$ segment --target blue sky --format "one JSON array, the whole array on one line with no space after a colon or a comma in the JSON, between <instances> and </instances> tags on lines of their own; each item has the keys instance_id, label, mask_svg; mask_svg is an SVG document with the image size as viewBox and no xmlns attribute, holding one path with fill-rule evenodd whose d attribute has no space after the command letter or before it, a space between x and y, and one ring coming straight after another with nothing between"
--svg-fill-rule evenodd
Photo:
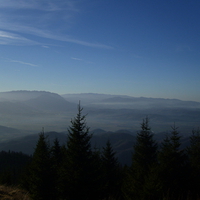
<instances>
[{"instance_id":1,"label":"blue sky","mask_svg":"<svg viewBox=\"0 0 200 200\"><path fill-rule=\"evenodd\" d=\"M21 90L44 90L61 94L70 93L97 93L129 95L137 97L143 96L148 97L171 98L200 101L200 0L128 0L124 1L120 0L35 0L0 0L0 91Z\"/></svg>"}]
</instances>

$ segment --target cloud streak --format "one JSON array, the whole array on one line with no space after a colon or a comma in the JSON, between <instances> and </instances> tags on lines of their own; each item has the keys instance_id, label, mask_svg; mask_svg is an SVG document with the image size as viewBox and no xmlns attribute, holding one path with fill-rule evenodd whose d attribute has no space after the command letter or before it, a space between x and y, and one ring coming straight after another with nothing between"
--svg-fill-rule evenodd
<instances>
[{"instance_id":1,"label":"cloud streak","mask_svg":"<svg viewBox=\"0 0 200 200\"><path fill-rule=\"evenodd\" d=\"M19 9L35 9L49 11L66 10L78 11L78 10L75 5L76 1L68 0L63 1L57 0L59 1L51 0L1 0L0 3L0 8Z\"/></svg>"},{"instance_id":2,"label":"cloud streak","mask_svg":"<svg viewBox=\"0 0 200 200\"><path fill-rule=\"evenodd\" d=\"M79 61L82 61L82 59L74 57L71 57L71 59Z\"/></svg>"},{"instance_id":3,"label":"cloud streak","mask_svg":"<svg viewBox=\"0 0 200 200\"><path fill-rule=\"evenodd\" d=\"M27 39L31 36L35 36L43 38L48 39L59 41L68 42L80 45L85 46L96 48L112 49L112 47L104 44L84 41L73 37L66 34L68 30L72 25L76 17L79 12L77 1L67 0L63 1L59 0L58 1L52 0L0 0L0 44L25 45L38 45L36 44L45 45L38 42L32 40L34 39ZM34 40L38 40L35 37Z\"/></svg>"},{"instance_id":4,"label":"cloud streak","mask_svg":"<svg viewBox=\"0 0 200 200\"><path fill-rule=\"evenodd\" d=\"M75 57L71 57L72 60L86 62L84 63L90 64L94 64L94 62L89 61L85 61L82 59Z\"/></svg>"},{"instance_id":5,"label":"cloud streak","mask_svg":"<svg viewBox=\"0 0 200 200\"><path fill-rule=\"evenodd\" d=\"M4 31L0 31L0 44L5 45L34 45L38 44L38 43L28 39L17 34L15 34L8 32Z\"/></svg>"},{"instance_id":6,"label":"cloud streak","mask_svg":"<svg viewBox=\"0 0 200 200\"><path fill-rule=\"evenodd\" d=\"M31 63L29 63L25 62L16 60L10 60L10 62L19 63L20 64L27 65L33 67L37 67L39 66Z\"/></svg>"}]
</instances>

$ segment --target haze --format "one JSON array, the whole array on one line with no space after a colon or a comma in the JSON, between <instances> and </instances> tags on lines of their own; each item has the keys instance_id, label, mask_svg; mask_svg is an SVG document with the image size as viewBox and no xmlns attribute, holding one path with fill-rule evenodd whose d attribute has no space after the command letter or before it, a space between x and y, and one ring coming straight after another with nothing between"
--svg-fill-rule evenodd
<instances>
[{"instance_id":1,"label":"haze","mask_svg":"<svg viewBox=\"0 0 200 200\"><path fill-rule=\"evenodd\" d=\"M89 93L81 94L71 94L59 95L55 93L38 91L14 91L10 92L0 92L0 122L1 120L0 132L1 138L6 138L10 137L7 128L13 128L25 131L25 134L36 133L40 132L43 126L46 132L51 131L67 132L71 119L77 115L77 105L80 101L84 109L82 114L87 114L87 122L91 130L102 129L109 131L128 130L132 132L137 132L140 128L140 124L145 117L149 118L152 129L155 133L164 132L168 132L174 123L178 126L181 133L189 135L193 129L197 129L199 127L200 115L200 103L192 101L183 101L176 99L148 98L139 98L122 95L110 95ZM19 135L16 131L11 130L12 134L14 131L18 134L11 135L11 137L16 137Z\"/></svg>"}]
</instances>

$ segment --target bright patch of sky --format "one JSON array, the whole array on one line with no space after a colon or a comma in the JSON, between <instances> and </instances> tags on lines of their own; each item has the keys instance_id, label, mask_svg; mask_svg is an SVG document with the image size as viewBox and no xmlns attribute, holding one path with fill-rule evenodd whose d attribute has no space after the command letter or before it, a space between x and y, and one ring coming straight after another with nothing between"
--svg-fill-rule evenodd
<instances>
[{"instance_id":1,"label":"bright patch of sky","mask_svg":"<svg viewBox=\"0 0 200 200\"><path fill-rule=\"evenodd\" d=\"M152 1L146 0L134 0L120 1L112 0L107 1L97 0L22 0L0 0L0 91L21 90L44 90L61 94L70 93L88 93L123 94L137 97L141 96L148 97L173 98L200 101L200 0L194 0L156 0Z\"/></svg>"}]
</instances>

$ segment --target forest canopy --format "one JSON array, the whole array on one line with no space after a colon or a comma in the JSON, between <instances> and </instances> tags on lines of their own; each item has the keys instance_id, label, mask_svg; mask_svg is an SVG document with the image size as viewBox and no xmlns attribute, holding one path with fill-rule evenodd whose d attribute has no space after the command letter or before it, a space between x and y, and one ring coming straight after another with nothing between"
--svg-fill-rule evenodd
<instances>
[{"instance_id":1,"label":"forest canopy","mask_svg":"<svg viewBox=\"0 0 200 200\"><path fill-rule=\"evenodd\" d=\"M0 151L0 183L8 185L18 185L29 192L32 199L42 200L87 199L95 199L99 200L108 199L122 199L120 200L136 199L140 200L145 199L167 199L174 200L181 199L185 200L192 199L199 199L200 175L200 133L199 129L192 131L190 139L190 145L185 148L181 148L181 137L178 127L174 124L171 128L171 132L165 136L162 142L158 143L154 138L155 134L151 130L149 119L148 117L144 118L141 124L141 129L137 132L136 142L132 144L133 148L131 166L121 165L109 139L102 149L91 146L91 141L92 135L86 121L86 115L82 114L83 109L79 103L77 115L71 119L71 124L68 129L68 138L63 146L56 137L52 145L43 130L40 134L33 155L29 156L21 153Z\"/></svg>"}]
</instances>

